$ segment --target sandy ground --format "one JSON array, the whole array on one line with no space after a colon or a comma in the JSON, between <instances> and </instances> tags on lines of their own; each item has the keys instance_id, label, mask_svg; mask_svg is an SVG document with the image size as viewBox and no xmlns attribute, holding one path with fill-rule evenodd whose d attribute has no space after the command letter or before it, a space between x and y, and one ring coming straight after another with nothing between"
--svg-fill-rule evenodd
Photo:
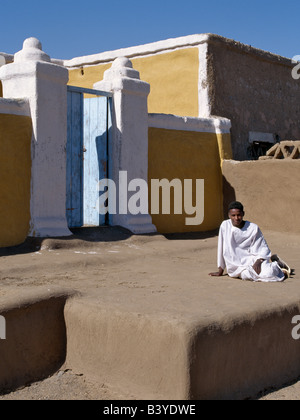
<instances>
[{"instance_id":1,"label":"sandy ground","mask_svg":"<svg viewBox=\"0 0 300 420\"><path fill-rule=\"evenodd\" d=\"M90 400L117 401L123 400L133 401L134 397L124 395L113 387L107 384L97 382L91 378L81 374L76 374L70 370L61 370L54 375L40 382L33 383L29 386L26 386L8 394L0 396L0 400ZM252 400L265 400L300 401L300 380L285 386L279 389L272 389L266 390L258 395L253 397Z\"/></svg>"},{"instance_id":2,"label":"sandy ground","mask_svg":"<svg viewBox=\"0 0 300 420\"><path fill-rule=\"evenodd\" d=\"M275 305L285 293L288 300L299 289L297 275L300 270L299 254L300 236L273 232L264 232L272 251L280 254L296 271L296 275L283 284L269 284L245 282L224 277L220 279L208 277L208 273L216 270L216 253L217 239L216 232L208 235L204 234L134 236L124 229L103 228L99 229L88 228L74 231L75 235L69 238L59 239L30 240L24 245L10 249L0 250L0 304L22 295L25 291L64 288L100 298L117 306L122 304L135 305L135 310L142 310L136 304L143 296L144 311L148 312L160 310L162 314L167 312L173 316L191 316L194 304L190 297L205 290L212 297L206 308L207 316L217 316L216 308L222 294L221 316L232 310L233 301L237 312L241 312L259 304L261 298L269 299L270 304ZM85 399L89 400L96 399L108 400L131 399L130 395L123 395L108 384L96 382L91 379L68 370L63 369L53 376L40 382L0 397L1 400L12 399ZM300 381L278 390L267 390L256 399L295 400L300 399ZM234 300L237 293L246 299Z\"/></svg>"},{"instance_id":3,"label":"sandy ground","mask_svg":"<svg viewBox=\"0 0 300 420\"><path fill-rule=\"evenodd\" d=\"M0 396L0 400L90 400L117 401L123 400L132 401L135 399L121 393L108 384L95 382L92 378L76 374L70 370L61 370L54 375L40 382L37 382L5 395ZM295 381L294 383L288 384L280 389L267 390L252 398L252 400L269 400L296 401L300 400L300 381Z\"/></svg>"}]
</instances>

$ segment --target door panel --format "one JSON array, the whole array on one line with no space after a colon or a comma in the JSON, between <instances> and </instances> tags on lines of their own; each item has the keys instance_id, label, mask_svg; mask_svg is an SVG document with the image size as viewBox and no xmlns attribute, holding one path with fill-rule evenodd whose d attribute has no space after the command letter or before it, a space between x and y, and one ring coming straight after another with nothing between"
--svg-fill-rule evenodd
<instances>
[{"instance_id":1,"label":"door panel","mask_svg":"<svg viewBox=\"0 0 300 420\"><path fill-rule=\"evenodd\" d=\"M98 226L105 223L105 215L100 215L97 207L99 195L98 186L99 180L107 178L107 139L107 99L104 97L97 97L93 98L84 98L84 133L83 178L84 182L83 214L84 225Z\"/></svg>"},{"instance_id":2,"label":"door panel","mask_svg":"<svg viewBox=\"0 0 300 420\"><path fill-rule=\"evenodd\" d=\"M82 119L83 111L83 95L76 92L68 91L68 131L66 152L67 160L67 184L66 207L66 212L68 224L69 227L80 227L83 223L83 186L82 182L83 178L83 161L82 157L83 139L83 123Z\"/></svg>"},{"instance_id":3,"label":"door panel","mask_svg":"<svg viewBox=\"0 0 300 420\"><path fill-rule=\"evenodd\" d=\"M110 94L89 89L68 86L68 128L66 152L67 158L67 181L66 204L66 213L69 227L80 227L84 225L97 226L104 224L109 219L104 215L100 215L98 208L98 200L99 196L98 185L100 180L108 178L108 136L110 131L111 125L110 109L111 105ZM90 98L84 98L85 93L95 95ZM105 96L96 96L97 94Z\"/></svg>"}]
</instances>

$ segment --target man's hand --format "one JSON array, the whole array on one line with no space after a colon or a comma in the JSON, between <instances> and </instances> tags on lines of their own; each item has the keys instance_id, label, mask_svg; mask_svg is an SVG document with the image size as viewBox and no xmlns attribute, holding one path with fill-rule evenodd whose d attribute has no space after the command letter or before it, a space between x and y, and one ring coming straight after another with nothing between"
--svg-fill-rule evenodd
<instances>
[{"instance_id":1,"label":"man's hand","mask_svg":"<svg viewBox=\"0 0 300 420\"><path fill-rule=\"evenodd\" d=\"M210 273L209 274L210 276L215 277L219 277L223 276L224 270L221 268L220 267L218 272Z\"/></svg>"},{"instance_id":2,"label":"man's hand","mask_svg":"<svg viewBox=\"0 0 300 420\"><path fill-rule=\"evenodd\" d=\"M254 263L253 268L258 275L261 273L261 266L264 260L265 259L259 259Z\"/></svg>"}]
</instances>

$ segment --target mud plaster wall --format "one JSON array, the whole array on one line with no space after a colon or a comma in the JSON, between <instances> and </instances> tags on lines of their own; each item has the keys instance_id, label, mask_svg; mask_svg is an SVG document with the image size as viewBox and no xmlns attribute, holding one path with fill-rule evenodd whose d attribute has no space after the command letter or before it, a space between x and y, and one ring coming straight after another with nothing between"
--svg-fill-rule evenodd
<instances>
[{"instance_id":1,"label":"mud plaster wall","mask_svg":"<svg viewBox=\"0 0 300 420\"><path fill-rule=\"evenodd\" d=\"M31 169L31 142L32 126L30 117L5 114L0 114L0 194L1 198L0 219L0 247L19 245L26 239L29 229L30 215L30 191Z\"/></svg>"},{"instance_id":2,"label":"mud plaster wall","mask_svg":"<svg viewBox=\"0 0 300 420\"><path fill-rule=\"evenodd\" d=\"M149 130L149 154L148 181L150 185L151 179L162 179L166 178L170 181L174 179L181 179L183 184L184 179L194 179L193 191L195 195L195 180L198 179L204 179L205 183L204 201L204 220L201 225L191 226L186 226L185 222L186 214L179 215L175 214L172 207L173 197L171 199L171 215L157 214L152 214L152 221L160 233L175 233L197 231L207 231L216 229L222 220L222 181L220 159L218 142L221 135L213 133L203 133L164 129L151 127ZM150 210L151 208L151 194L149 194ZM195 196L194 194L193 199L195 204Z\"/></svg>"},{"instance_id":3,"label":"mud plaster wall","mask_svg":"<svg viewBox=\"0 0 300 420\"><path fill-rule=\"evenodd\" d=\"M250 131L271 133L278 134L282 140L287 139L295 140L300 138L300 128L299 124L300 112L300 81L294 80L291 73L293 66L290 60L261 51L252 48L235 42L212 36L208 46L208 73L211 114L229 118L232 123L232 142L234 159L241 160L247 159L248 136Z\"/></svg>"},{"instance_id":4,"label":"mud plaster wall","mask_svg":"<svg viewBox=\"0 0 300 420\"><path fill-rule=\"evenodd\" d=\"M66 349L66 329L64 319L64 305L66 300L66 296L56 296L42 297L41 292L35 291L34 296L30 297L25 295L20 298L15 302L11 302L6 298L4 310L0 309L1 315L5 317L6 323L6 340L1 341L0 352L0 390L2 391L14 389L34 381L40 380L51 375L60 368L65 359Z\"/></svg>"},{"instance_id":5,"label":"mud plaster wall","mask_svg":"<svg viewBox=\"0 0 300 420\"><path fill-rule=\"evenodd\" d=\"M224 161L222 167L224 179L224 207L227 207L230 201L236 199L244 204L246 213L245 218L259 225L262 229L283 232L300 233L300 160L269 160L267 161L247 161L243 162L229 161Z\"/></svg>"}]
</instances>

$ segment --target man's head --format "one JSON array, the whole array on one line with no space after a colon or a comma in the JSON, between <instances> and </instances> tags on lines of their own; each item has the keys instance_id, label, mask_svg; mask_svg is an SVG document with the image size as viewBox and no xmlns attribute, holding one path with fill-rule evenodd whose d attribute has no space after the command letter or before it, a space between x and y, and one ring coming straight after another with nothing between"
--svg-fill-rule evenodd
<instances>
[{"instance_id":1,"label":"man's head","mask_svg":"<svg viewBox=\"0 0 300 420\"><path fill-rule=\"evenodd\" d=\"M240 228L244 226L244 222L243 219L245 214L243 205L240 202L236 201L230 204L228 208L228 215L234 227L236 227Z\"/></svg>"}]
</instances>

